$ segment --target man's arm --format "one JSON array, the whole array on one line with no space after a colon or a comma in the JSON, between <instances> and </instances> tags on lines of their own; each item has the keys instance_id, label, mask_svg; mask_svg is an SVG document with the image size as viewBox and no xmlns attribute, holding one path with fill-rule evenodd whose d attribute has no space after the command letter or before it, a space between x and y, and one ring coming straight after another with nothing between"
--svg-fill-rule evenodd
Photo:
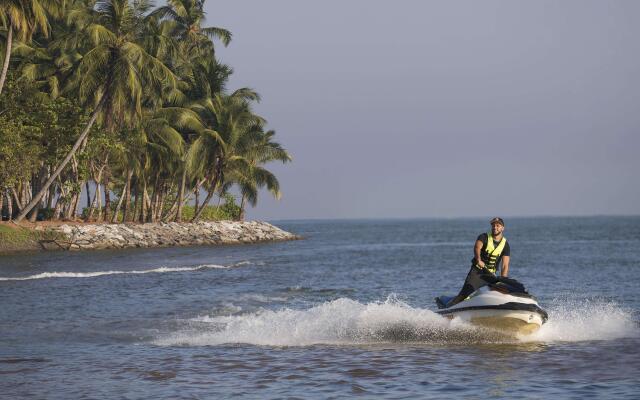
<instances>
[{"instance_id":1,"label":"man's arm","mask_svg":"<svg viewBox=\"0 0 640 400\"><path fill-rule=\"evenodd\" d=\"M484 268L485 267L485 263L481 260L481 250L484 244L481 240L477 240L474 247L474 254L476 262L476 263L480 268Z\"/></svg>"},{"instance_id":2,"label":"man's arm","mask_svg":"<svg viewBox=\"0 0 640 400\"><path fill-rule=\"evenodd\" d=\"M502 262L501 275L503 277L507 277L508 275L509 268L510 256L503 256Z\"/></svg>"}]
</instances>

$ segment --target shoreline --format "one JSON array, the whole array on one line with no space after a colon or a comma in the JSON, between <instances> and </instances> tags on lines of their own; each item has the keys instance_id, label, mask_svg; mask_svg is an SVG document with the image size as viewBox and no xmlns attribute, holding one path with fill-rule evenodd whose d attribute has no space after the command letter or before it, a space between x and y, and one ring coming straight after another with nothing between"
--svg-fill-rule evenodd
<instances>
[{"instance_id":1,"label":"shoreline","mask_svg":"<svg viewBox=\"0 0 640 400\"><path fill-rule=\"evenodd\" d=\"M108 224L89 223L85 224L70 223L28 226L4 224L0 225L0 255L16 254L40 251L77 251L88 250L193 246L212 245L244 244L298 240L303 238L263 221L203 221L194 223L189 222Z\"/></svg>"}]
</instances>

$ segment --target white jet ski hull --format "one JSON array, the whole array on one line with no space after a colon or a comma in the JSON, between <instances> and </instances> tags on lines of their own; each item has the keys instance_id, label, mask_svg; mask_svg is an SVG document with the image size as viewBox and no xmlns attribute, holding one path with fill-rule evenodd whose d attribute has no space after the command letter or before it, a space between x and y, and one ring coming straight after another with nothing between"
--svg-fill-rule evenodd
<instances>
[{"instance_id":1,"label":"white jet ski hull","mask_svg":"<svg viewBox=\"0 0 640 400\"><path fill-rule=\"evenodd\" d=\"M459 318L463 321L512 334L530 334L538 330L547 320L547 313L540 308L534 297L528 296L506 294L488 287L484 287L473 293L467 300L450 307L436 311L441 315L450 319Z\"/></svg>"},{"instance_id":2,"label":"white jet ski hull","mask_svg":"<svg viewBox=\"0 0 640 400\"><path fill-rule=\"evenodd\" d=\"M471 310L467 311L460 311L455 313L445 314L444 316L451 319L458 318L463 321L487 328L498 330L514 334L530 334L538 330L543 325L543 319L540 314L527 311L505 310Z\"/></svg>"}]
</instances>

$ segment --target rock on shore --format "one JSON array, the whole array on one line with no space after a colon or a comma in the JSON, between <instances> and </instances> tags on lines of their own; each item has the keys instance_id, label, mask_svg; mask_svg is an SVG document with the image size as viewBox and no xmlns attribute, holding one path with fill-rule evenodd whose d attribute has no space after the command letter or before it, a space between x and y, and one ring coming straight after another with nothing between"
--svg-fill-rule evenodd
<instances>
[{"instance_id":1,"label":"rock on shore","mask_svg":"<svg viewBox=\"0 0 640 400\"><path fill-rule=\"evenodd\" d=\"M233 221L220 221L216 222L178 223L115 224L83 225L61 225L51 229L62 234L64 238L56 241L56 245L69 250L102 249L145 247L157 247L226 244L253 243L267 241L280 241L301 239L299 237L266 222L256 221L237 222Z\"/></svg>"}]
</instances>

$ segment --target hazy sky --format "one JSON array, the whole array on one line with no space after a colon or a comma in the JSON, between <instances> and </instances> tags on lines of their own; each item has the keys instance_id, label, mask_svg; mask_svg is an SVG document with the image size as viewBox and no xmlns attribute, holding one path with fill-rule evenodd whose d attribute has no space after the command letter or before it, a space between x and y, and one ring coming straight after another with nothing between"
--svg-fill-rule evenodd
<instances>
[{"instance_id":1,"label":"hazy sky","mask_svg":"<svg viewBox=\"0 0 640 400\"><path fill-rule=\"evenodd\" d=\"M235 37L227 49L218 44L218 56L235 69L228 89L249 86L257 90L264 99L256 109L277 132L277 138L294 156L293 164L270 166L281 181L283 196L279 202L262 193L257 208L248 210L249 217L268 219L301 218L422 217L626 214L640 214L640 23L640 1L391 1L210 0L207 5L207 25L229 28Z\"/></svg>"}]
</instances>

